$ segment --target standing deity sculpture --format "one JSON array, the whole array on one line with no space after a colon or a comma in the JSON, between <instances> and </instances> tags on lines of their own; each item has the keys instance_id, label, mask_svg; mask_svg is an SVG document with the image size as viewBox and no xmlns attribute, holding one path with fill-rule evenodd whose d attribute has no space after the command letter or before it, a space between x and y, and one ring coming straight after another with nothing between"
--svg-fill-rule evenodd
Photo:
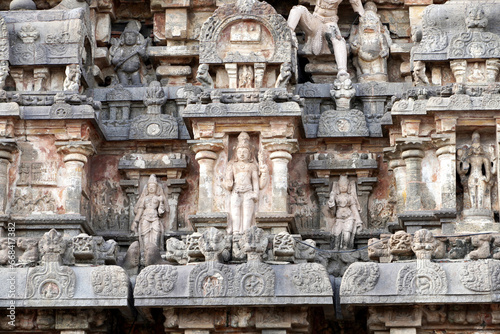
<instances>
[{"instance_id":1,"label":"standing deity sculpture","mask_svg":"<svg viewBox=\"0 0 500 334\"><path fill-rule=\"evenodd\" d=\"M475 132L472 135L472 143L469 148L457 150L457 170L464 188L464 209L472 211L474 215L483 213L488 216L492 216L491 190L493 183L493 175L496 174L495 159L493 159L494 152L486 153L481 145L479 133Z\"/></svg>"},{"instance_id":2,"label":"standing deity sculpture","mask_svg":"<svg viewBox=\"0 0 500 334\"><path fill-rule=\"evenodd\" d=\"M335 248L349 249L354 247L354 238L361 228L363 224L360 215L360 204L356 192L356 186L355 181L349 181L347 175L340 175L338 182L334 182L328 203L329 208L333 210L334 215L332 233L335 237Z\"/></svg>"},{"instance_id":3,"label":"standing deity sculpture","mask_svg":"<svg viewBox=\"0 0 500 334\"><path fill-rule=\"evenodd\" d=\"M242 132L238 137L238 142L235 151L235 157L228 164L223 185L228 191L231 191L230 202L230 222L227 229L229 234L233 233L241 233L251 227L254 219L255 208L257 203L259 190L264 188L269 179L269 173L268 168L263 162L261 157L258 165L252 155L252 147L249 136L246 132Z\"/></svg>"},{"instance_id":4,"label":"standing deity sculpture","mask_svg":"<svg viewBox=\"0 0 500 334\"><path fill-rule=\"evenodd\" d=\"M376 5L372 2L365 3L365 14L359 20L359 25L354 27L351 32L349 42L352 51L355 56L354 62L360 82L379 81L387 81L387 59L389 56L390 46L392 42L390 35L387 29L382 23L378 14Z\"/></svg>"},{"instance_id":5,"label":"standing deity sculpture","mask_svg":"<svg viewBox=\"0 0 500 334\"><path fill-rule=\"evenodd\" d=\"M168 213L169 206L167 204L167 199L161 186L157 181L156 177L153 173L150 177L140 196L138 201L134 208L135 218L131 228L132 232L139 237L141 253L143 253L148 244L153 244L162 250L162 245L165 228L160 218L164 216L165 213Z\"/></svg>"},{"instance_id":6,"label":"standing deity sculpture","mask_svg":"<svg viewBox=\"0 0 500 334\"><path fill-rule=\"evenodd\" d=\"M289 27L293 32L298 25L306 34L306 43L305 50L311 52L315 55L320 55L324 47L327 45L335 56L338 69L338 77L348 76L347 69L347 48L345 40L341 35L338 25L338 8L342 0L317 0L315 11L311 14L307 8L303 6L294 6L290 12L288 20ZM349 0L354 10L362 17L365 13L361 0Z\"/></svg>"},{"instance_id":7,"label":"standing deity sculpture","mask_svg":"<svg viewBox=\"0 0 500 334\"><path fill-rule=\"evenodd\" d=\"M141 60L147 59L147 48L150 40L149 38L145 39L140 33L141 25L139 21L131 20L127 25L119 39L113 39L111 48L110 49L110 54L112 57L112 63L114 66L117 73L120 84L127 86L131 85L136 86L141 85L141 81L140 70L142 65Z\"/></svg>"}]
</instances>

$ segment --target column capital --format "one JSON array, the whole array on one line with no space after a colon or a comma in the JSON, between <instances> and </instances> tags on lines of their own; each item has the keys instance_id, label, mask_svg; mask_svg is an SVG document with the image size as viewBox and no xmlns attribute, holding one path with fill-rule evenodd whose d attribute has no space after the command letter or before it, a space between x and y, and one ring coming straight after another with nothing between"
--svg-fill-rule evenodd
<instances>
[{"instance_id":1,"label":"column capital","mask_svg":"<svg viewBox=\"0 0 500 334\"><path fill-rule=\"evenodd\" d=\"M95 149L93 145L90 141L66 141L64 142L57 142L56 144L58 153L63 154L64 156L63 161L65 162L74 161L78 161L83 163L87 163L89 157L95 153Z\"/></svg>"},{"instance_id":2,"label":"column capital","mask_svg":"<svg viewBox=\"0 0 500 334\"><path fill-rule=\"evenodd\" d=\"M223 140L219 139L221 140L215 139L217 140L188 140L188 144L189 144L192 151L196 153L196 156L198 156L198 153L205 151L216 153L224 149L225 145L224 146Z\"/></svg>"},{"instance_id":3,"label":"column capital","mask_svg":"<svg viewBox=\"0 0 500 334\"><path fill-rule=\"evenodd\" d=\"M262 139L262 143L264 148L270 152L272 153L279 152L285 152L289 154L295 153L298 149L298 141L295 139Z\"/></svg>"},{"instance_id":4,"label":"column capital","mask_svg":"<svg viewBox=\"0 0 500 334\"><path fill-rule=\"evenodd\" d=\"M0 142L0 159L5 159L11 162L13 157L13 153L17 151L18 147L17 146L17 142L13 139L1 139Z\"/></svg>"}]
</instances>

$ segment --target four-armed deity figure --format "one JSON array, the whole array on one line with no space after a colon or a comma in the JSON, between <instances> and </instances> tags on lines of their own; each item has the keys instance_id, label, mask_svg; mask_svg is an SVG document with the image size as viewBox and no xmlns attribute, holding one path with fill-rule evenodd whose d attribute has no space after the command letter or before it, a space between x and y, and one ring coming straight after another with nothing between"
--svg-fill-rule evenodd
<instances>
[{"instance_id":1,"label":"four-armed deity figure","mask_svg":"<svg viewBox=\"0 0 500 334\"><path fill-rule=\"evenodd\" d=\"M305 6L294 6L289 15L288 24L293 32L298 25L306 34L306 49L310 50L315 55L321 54L326 41L332 50L335 56L338 69L338 77L348 76L347 69L347 48L346 43L340 32L338 25L338 8L342 0L317 0L315 11L311 14ZM364 10L361 0L350 0L352 7L360 16L364 16Z\"/></svg>"},{"instance_id":2,"label":"four-armed deity figure","mask_svg":"<svg viewBox=\"0 0 500 334\"><path fill-rule=\"evenodd\" d=\"M474 132L472 136L472 145L464 154L463 150L458 150L457 169L463 183L465 192L468 196L468 201L464 199L465 207L469 206L470 209L482 210L491 210L491 197L492 175L496 173L492 165L492 162L481 146L479 133Z\"/></svg>"},{"instance_id":3,"label":"four-armed deity figure","mask_svg":"<svg viewBox=\"0 0 500 334\"><path fill-rule=\"evenodd\" d=\"M334 182L328 203L329 208L334 210L333 226L332 233L335 237L335 248L349 249L353 247L355 234L362 228L362 221L360 215L360 206L356 192L356 185L354 181L349 182L347 175L340 175L338 182Z\"/></svg>"},{"instance_id":4,"label":"four-armed deity figure","mask_svg":"<svg viewBox=\"0 0 500 334\"><path fill-rule=\"evenodd\" d=\"M151 243L162 249L162 244L165 228L160 220L160 218L169 210L166 197L161 186L157 181L156 177L153 173L150 177L137 203L134 208L135 218L131 228L132 232L139 236L139 240L141 252L144 252L146 246Z\"/></svg>"},{"instance_id":5,"label":"four-armed deity figure","mask_svg":"<svg viewBox=\"0 0 500 334\"><path fill-rule=\"evenodd\" d=\"M228 164L224 183L224 187L231 192L230 201L230 218L231 222L228 225L228 233L241 233L251 227L254 216L255 208L258 197L259 189L261 189L266 185L269 178L268 168L263 162L261 157L258 165L252 155L252 147L249 136L246 132L242 132L238 137L238 142L235 152L235 157Z\"/></svg>"},{"instance_id":6,"label":"four-armed deity figure","mask_svg":"<svg viewBox=\"0 0 500 334\"><path fill-rule=\"evenodd\" d=\"M136 86L141 85L140 69L141 67L141 60L147 58L147 47L150 39L145 39L139 32L141 28L140 21L132 20L127 25L119 40L113 39L110 51L112 58L112 62L115 67L121 85L131 85Z\"/></svg>"}]
</instances>

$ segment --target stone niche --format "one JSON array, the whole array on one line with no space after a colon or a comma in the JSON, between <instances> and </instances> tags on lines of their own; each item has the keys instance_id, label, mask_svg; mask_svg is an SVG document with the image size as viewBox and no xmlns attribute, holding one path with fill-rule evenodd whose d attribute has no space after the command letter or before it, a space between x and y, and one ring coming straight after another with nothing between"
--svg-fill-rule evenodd
<instances>
[{"instance_id":1,"label":"stone niche","mask_svg":"<svg viewBox=\"0 0 500 334\"><path fill-rule=\"evenodd\" d=\"M215 82L215 88L251 88L255 89L274 87L281 64L287 63L296 64L295 56L292 50L292 36L285 20L272 6L264 2L253 0L244 2L239 2L222 6L203 24L200 36L200 64L209 64L212 73L216 73Z\"/></svg>"}]
</instances>

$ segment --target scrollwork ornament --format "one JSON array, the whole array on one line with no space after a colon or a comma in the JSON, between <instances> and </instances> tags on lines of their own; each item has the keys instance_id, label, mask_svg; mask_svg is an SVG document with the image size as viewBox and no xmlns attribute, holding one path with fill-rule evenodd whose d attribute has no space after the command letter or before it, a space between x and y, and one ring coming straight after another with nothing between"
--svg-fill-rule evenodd
<instances>
[{"instance_id":1,"label":"scrollwork ornament","mask_svg":"<svg viewBox=\"0 0 500 334\"><path fill-rule=\"evenodd\" d=\"M128 290L129 282L128 277L124 270L120 267L116 266L101 266L96 268L92 271L91 278L93 290L95 294L99 296L120 297L128 297Z\"/></svg>"},{"instance_id":2,"label":"scrollwork ornament","mask_svg":"<svg viewBox=\"0 0 500 334\"><path fill-rule=\"evenodd\" d=\"M488 262L479 260L478 261L468 262L463 264L460 270L460 280L463 285L468 289L473 291L482 292L486 292L491 291L491 285L489 271Z\"/></svg>"},{"instance_id":3,"label":"scrollwork ornament","mask_svg":"<svg viewBox=\"0 0 500 334\"><path fill-rule=\"evenodd\" d=\"M369 263L355 262L348 269L344 275L342 281L340 292L343 295L352 295L361 294L373 290L376 285L378 281L380 276L380 272L378 264L370 262Z\"/></svg>"},{"instance_id":4,"label":"scrollwork ornament","mask_svg":"<svg viewBox=\"0 0 500 334\"><path fill-rule=\"evenodd\" d=\"M292 281L296 289L300 292L306 294L323 294L331 292L331 287L326 270L322 265L315 263L308 263L304 264L300 264L293 272L292 277Z\"/></svg>"},{"instance_id":5,"label":"scrollwork ornament","mask_svg":"<svg viewBox=\"0 0 500 334\"><path fill-rule=\"evenodd\" d=\"M177 281L178 273L175 267L167 265L153 265L145 268L138 276L134 292L135 296L164 296L173 290Z\"/></svg>"}]
</instances>

